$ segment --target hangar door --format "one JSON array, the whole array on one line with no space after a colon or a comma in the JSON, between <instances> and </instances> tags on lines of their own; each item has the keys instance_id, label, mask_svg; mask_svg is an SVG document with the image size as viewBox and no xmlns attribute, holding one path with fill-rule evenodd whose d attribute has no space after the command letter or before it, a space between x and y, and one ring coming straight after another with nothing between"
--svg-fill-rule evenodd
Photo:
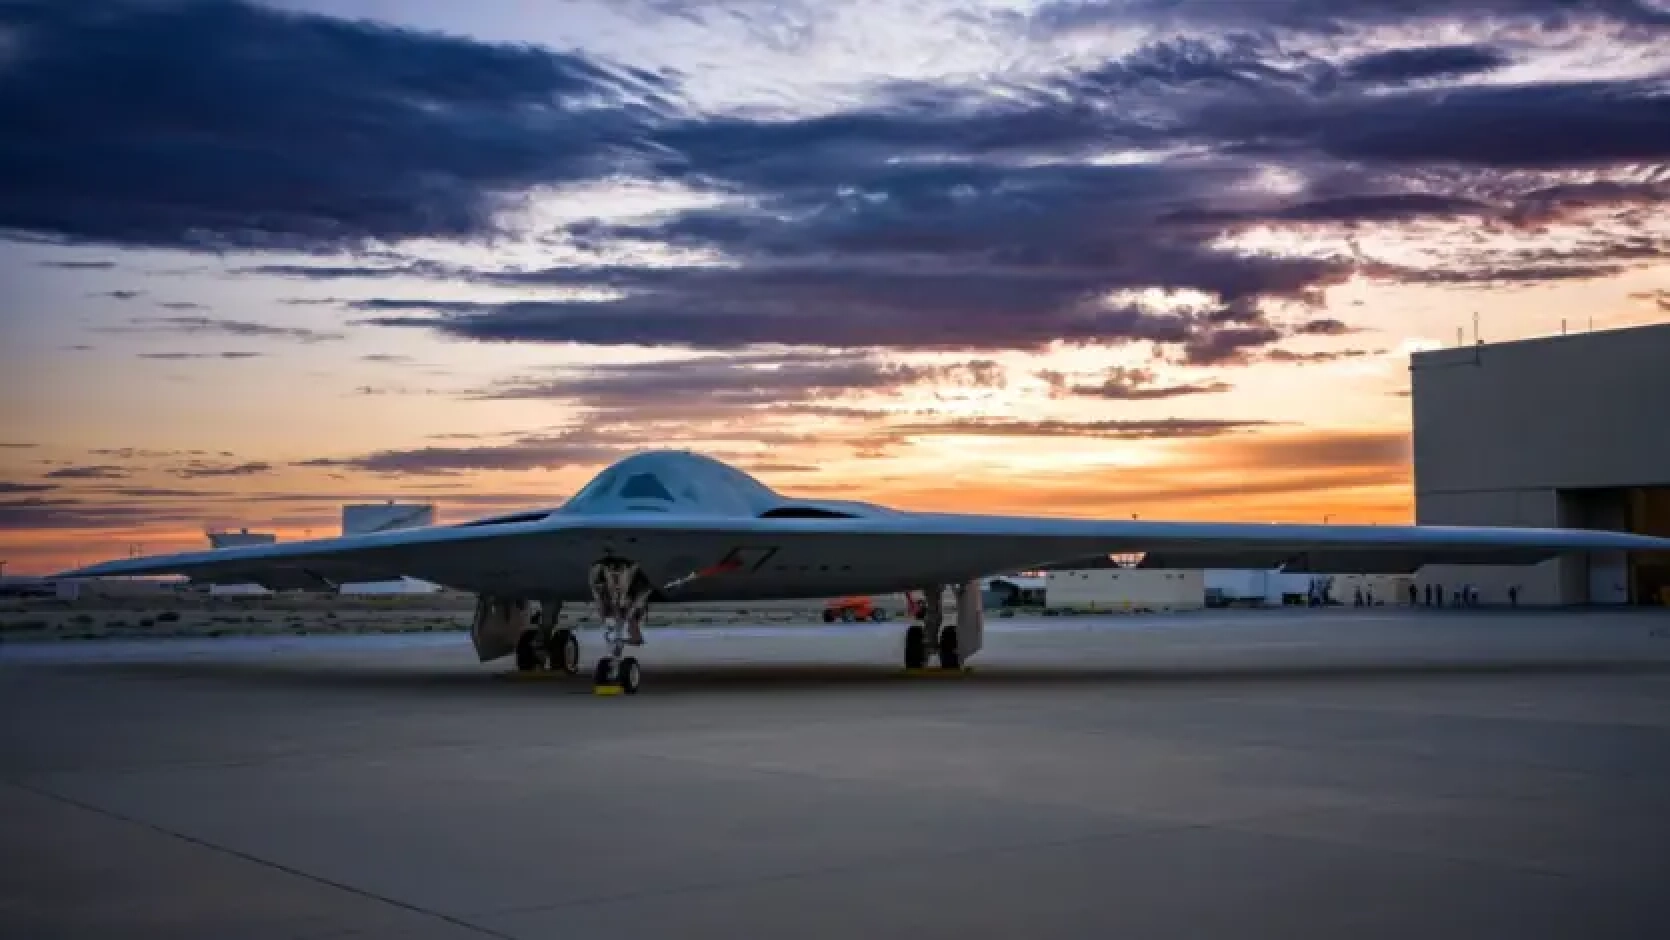
<instances>
[{"instance_id":1,"label":"hangar door","mask_svg":"<svg viewBox=\"0 0 1670 940\"><path fill-rule=\"evenodd\" d=\"M1632 600L1638 604L1654 604L1670 606L1670 553L1632 553L1629 559L1629 575ZM1629 492L1630 530L1636 533L1670 538L1670 486L1632 488Z\"/></svg>"}]
</instances>

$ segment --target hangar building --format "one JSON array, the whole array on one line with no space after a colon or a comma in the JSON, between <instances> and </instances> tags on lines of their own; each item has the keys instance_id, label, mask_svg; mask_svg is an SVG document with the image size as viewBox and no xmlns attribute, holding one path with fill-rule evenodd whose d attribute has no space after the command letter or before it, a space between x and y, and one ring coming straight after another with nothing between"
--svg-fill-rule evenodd
<instances>
[{"instance_id":1,"label":"hangar building","mask_svg":"<svg viewBox=\"0 0 1670 940\"><path fill-rule=\"evenodd\" d=\"M1419 524L1546 526L1609 529L1670 537L1670 324L1417 352L1411 359L1416 516ZM1509 586L1518 585L1520 604L1665 604L1670 585L1670 558L1642 552L1563 557L1532 567L1431 566L1420 571L1419 582L1440 585L1449 593L1467 583L1479 591L1483 604L1507 603Z\"/></svg>"},{"instance_id":2,"label":"hangar building","mask_svg":"<svg viewBox=\"0 0 1670 940\"><path fill-rule=\"evenodd\" d=\"M435 506L428 503L398 503L391 500L383 503L342 505L342 536L357 535L428 526L435 524ZM353 594L381 594L426 593L440 590L437 585L404 576L399 580L342 584L340 593Z\"/></svg>"}]
</instances>

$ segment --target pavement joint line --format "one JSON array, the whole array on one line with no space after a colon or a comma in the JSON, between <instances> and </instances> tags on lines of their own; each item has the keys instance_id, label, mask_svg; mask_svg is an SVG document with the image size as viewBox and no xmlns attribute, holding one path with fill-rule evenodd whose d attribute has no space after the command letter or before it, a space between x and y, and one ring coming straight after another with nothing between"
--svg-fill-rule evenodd
<instances>
[{"instance_id":1,"label":"pavement joint line","mask_svg":"<svg viewBox=\"0 0 1670 940\"><path fill-rule=\"evenodd\" d=\"M515 936L473 923L452 915L308 872L291 866L193 836L12 778L5 778L6 785L77 809L153 832L209 851L228 856L372 901L444 922L469 931L501 940L518 940Z\"/></svg>"}]
</instances>

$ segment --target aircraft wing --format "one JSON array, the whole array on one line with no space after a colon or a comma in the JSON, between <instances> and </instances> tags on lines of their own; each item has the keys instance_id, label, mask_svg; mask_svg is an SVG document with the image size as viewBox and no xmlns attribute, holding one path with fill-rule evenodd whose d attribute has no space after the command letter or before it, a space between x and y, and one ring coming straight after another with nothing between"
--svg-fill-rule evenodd
<instances>
[{"instance_id":1,"label":"aircraft wing","mask_svg":"<svg viewBox=\"0 0 1670 940\"><path fill-rule=\"evenodd\" d=\"M59 577L179 575L216 583L258 583L273 588L329 589L340 583L407 576L474 592L585 599L588 566L606 552L635 560L660 584L679 584L677 598L734 599L876 593L960 582L1002 572L1108 554L1142 554L1142 567L1229 567L1329 573L1409 573L1426 564L1532 564L1567 552L1670 552L1670 540L1610 531L1524 528L1254 524L1125 521L895 512L852 518L763 518L625 512L608 514L551 513L525 521L474 523L114 561L65 573Z\"/></svg>"}]
</instances>

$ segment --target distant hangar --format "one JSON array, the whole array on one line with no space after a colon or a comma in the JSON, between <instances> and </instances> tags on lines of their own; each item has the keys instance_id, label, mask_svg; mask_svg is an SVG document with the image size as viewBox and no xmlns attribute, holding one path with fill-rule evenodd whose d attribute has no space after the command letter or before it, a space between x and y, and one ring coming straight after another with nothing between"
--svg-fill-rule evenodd
<instances>
[{"instance_id":1,"label":"distant hangar","mask_svg":"<svg viewBox=\"0 0 1670 940\"><path fill-rule=\"evenodd\" d=\"M1411 360L1416 521L1421 524L1544 526L1607 529L1670 537L1670 323L1415 353ZM1533 567L1426 567L1418 580L1450 591L1466 583L1478 590L1483 604L1507 604L1513 586L1520 604L1670 604L1670 558L1644 553L1561 557Z\"/></svg>"}]
</instances>

